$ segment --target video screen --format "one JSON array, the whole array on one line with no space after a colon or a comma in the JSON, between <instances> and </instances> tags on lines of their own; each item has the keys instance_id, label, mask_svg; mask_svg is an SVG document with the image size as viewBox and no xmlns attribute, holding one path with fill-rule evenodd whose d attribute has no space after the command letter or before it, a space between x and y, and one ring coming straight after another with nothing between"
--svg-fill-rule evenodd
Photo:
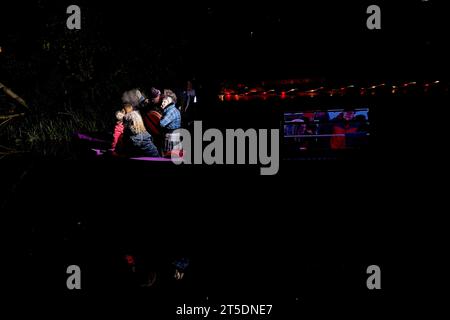
<instances>
[{"instance_id":1,"label":"video screen","mask_svg":"<svg viewBox=\"0 0 450 320\"><path fill-rule=\"evenodd\" d=\"M360 108L356 109L340 109L320 110L304 112L294 112L284 113L283 127L284 131L284 137L283 141L285 153L285 157L290 158L312 153L332 154L351 150L355 151L367 149L369 145L370 129L370 113L369 108Z\"/></svg>"}]
</instances>

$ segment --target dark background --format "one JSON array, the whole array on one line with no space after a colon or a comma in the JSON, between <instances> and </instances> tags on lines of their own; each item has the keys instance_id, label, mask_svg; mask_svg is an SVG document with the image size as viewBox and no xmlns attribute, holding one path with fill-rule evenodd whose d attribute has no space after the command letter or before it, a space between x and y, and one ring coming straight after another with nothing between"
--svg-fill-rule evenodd
<instances>
[{"instance_id":1,"label":"dark background","mask_svg":"<svg viewBox=\"0 0 450 320\"><path fill-rule=\"evenodd\" d=\"M371 156L363 161L282 163L278 177L259 177L257 168L149 168L135 164L62 161L26 157L2 162L5 200L1 210L7 216L4 226L10 247L18 257L11 266L18 299L25 297L48 312L54 295L64 296L67 303L84 303L112 295L121 303L108 305L109 311L152 299L148 312L158 310L170 316L172 309L164 307L176 301L202 301L211 294L219 304L234 301L280 304L285 312L340 313L361 318L360 309L381 312L390 305L392 297L402 295L402 278L396 274L415 247L414 229L408 228L416 219L406 214L405 204L418 201L413 183L421 173L412 174L404 165L430 148L431 138L420 136L412 139L405 130L410 118L423 119L425 104L433 114L444 102L439 99L410 99L377 101L376 132ZM202 4L184 3L81 1L77 3L82 9L82 31L70 31L65 28L67 3L44 1L29 2L15 1L1 4L0 80L19 93L34 109L28 123L15 125L25 128L69 110L80 117L79 128L100 130L110 128L109 118L122 92L132 87L148 88L153 85L175 87L194 77L212 97L223 80L256 80L319 77L338 81L419 80L448 80L447 18L441 4L435 1L375 2L382 7L382 31L370 31L365 28L367 2L298 2ZM121 256L130 251L152 257L164 266L177 256L189 256L192 261L192 276L185 288L174 289L171 285L148 291L127 291L118 267ZM65 266L78 263L86 272L81 293L70 294L65 289ZM368 292L365 287L365 267L378 263L383 270L382 292ZM269 114L263 112L253 117L265 123ZM16 139L17 127L11 127L8 140ZM305 297L302 303L295 302L296 296Z\"/></svg>"},{"instance_id":2,"label":"dark background","mask_svg":"<svg viewBox=\"0 0 450 320\"><path fill-rule=\"evenodd\" d=\"M82 8L82 31L70 31L65 28L67 2L36 1L32 3L12 2L4 4L2 8L2 44L4 52L31 59L42 51L42 41L51 41L50 53L41 60L42 68L51 67L54 61L46 61L54 50L63 50L69 60L79 59L80 55L91 56L95 63L95 75L101 78L107 76L121 65L127 65L127 72L138 82L145 81L146 86L155 76L167 80L176 73L177 79L194 75L208 76L219 80L242 77L251 78L331 76L356 78L393 77L433 77L446 75L448 70L441 64L448 53L445 34L448 26L445 11L439 1L380 2L374 3L367 1L336 3L321 1L302 1L295 3L280 1L276 3L247 2L207 3L168 3L135 1L112 3L108 1L85 2L81 1L77 4ZM382 9L382 30L372 31L366 28L366 8L371 4L378 4ZM159 68L170 68L170 75L152 74L156 60ZM70 49L58 47L60 41L65 42Z\"/></svg>"}]
</instances>

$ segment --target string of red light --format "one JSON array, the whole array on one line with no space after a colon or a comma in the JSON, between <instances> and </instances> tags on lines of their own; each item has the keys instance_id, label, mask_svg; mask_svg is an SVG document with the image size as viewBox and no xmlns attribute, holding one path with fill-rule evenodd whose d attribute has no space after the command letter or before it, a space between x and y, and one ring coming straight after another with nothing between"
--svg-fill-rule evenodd
<instances>
[{"instance_id":1,"label":"string of red light","mask_svg":"<svg viewBox=\"0 0 450 320\"><path fill-rule=\"evenodd\" d=\"M244 88L248 89L243 92L238 92L239 90L227 88L222 90L218 97L222 101L229 101L234 100L238 101L242 99L257 98L265 99L271 97L278 97L282 99L285 99L289 97L301 97L301 96L314 98L320 96L343 96L348 93L349 89L356 93L359 89L359 95L377 95L377 89L384 89L388 93L395 94L406 93L405 89L414 88L419 89L420 86L425 93L434 86L442 85L441 81L437 80L430 82L424 82L420 85L415 81L406 82L388 85L385 83L381 83L370 85L366 87L358 87L354 84L338 88L326 88L322 86L314 89L302 90L298 88L284 89L271 89L267 90L249 89L246 87ZM446 83L444 87L448 93L448 86Z\"/></svg>"}]
</instances>

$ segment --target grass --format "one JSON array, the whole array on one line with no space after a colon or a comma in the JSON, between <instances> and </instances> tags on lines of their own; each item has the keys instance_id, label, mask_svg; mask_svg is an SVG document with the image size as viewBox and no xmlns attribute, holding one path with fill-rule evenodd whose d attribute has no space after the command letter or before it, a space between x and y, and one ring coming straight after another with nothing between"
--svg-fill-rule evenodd
<instances>
[{"instance_id":1,"label":"grass","mask_svg":"<svg viewBox=\"0 0 450 320\"><path fill-rule=\"evenodd\" d=\"M112 115L106 114L99 112L90 112L67 109L63 111L52 113L31 113L11 120L4 124L0 130L0 140L3 147L3 156L10 154L17 154L17 152L30 152L34 154L46 156L50 155L67 157L66 151L70 153L70 146L75 132L107 132L111 130L114 123Z\"/></svg>"}]
</instances>

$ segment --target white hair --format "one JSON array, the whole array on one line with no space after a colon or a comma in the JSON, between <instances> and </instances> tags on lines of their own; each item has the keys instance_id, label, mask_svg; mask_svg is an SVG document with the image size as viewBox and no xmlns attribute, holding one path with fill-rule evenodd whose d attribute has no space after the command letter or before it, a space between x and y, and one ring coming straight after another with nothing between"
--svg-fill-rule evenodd
<instances>
[{"instance_id":1,"label":"white hair","mask_svg":"<svg viewBox=\"0 0 450 320\"><path fill-rule=\"evenodd\" d=\"M145 98L141 92L137 89L132 89L134 90L126 91L122 96L122 102L127 104L131 104L133 107L134 108L138 107L143 98L145 99Z\"/></svg>"}]
</instances>

